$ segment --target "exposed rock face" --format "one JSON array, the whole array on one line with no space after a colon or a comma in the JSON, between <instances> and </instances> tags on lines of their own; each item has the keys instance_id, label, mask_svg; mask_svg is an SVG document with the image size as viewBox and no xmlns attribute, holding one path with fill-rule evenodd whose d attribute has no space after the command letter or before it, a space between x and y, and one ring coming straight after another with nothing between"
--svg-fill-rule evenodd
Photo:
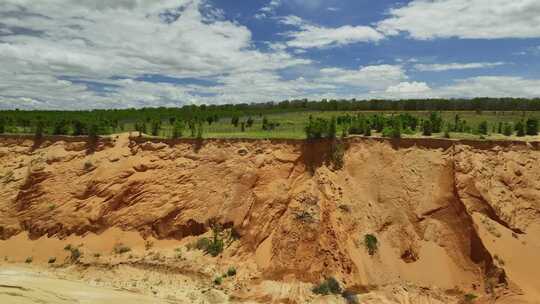
<instances>
[{"instance_id":1,"label":"exposed rock face","mask_svg":"<svg viewBox=\"0 0 540 304\"><path fill-rule=\"evenodd\" d=\"M26 230L35 238L45 235L61 238L71 234L100 233L112 227L139 232L144 236L177 239L204 233L210 220L216 219L226 226L233 226L240 234L241 250L234 253L257 263L262 279L316 282L330 274L352 289L367 290L383 286L411 284L415 286L496 294L502 291L540 297L540 281L534 268L540 255L540 242L534 233L540 231L540 152L526 148L508 148L478 149L457 143L446 149L413 147L397 148L388 143L371 140L353 140L348 143L342 170L333 170L325 164L327 143L310 143L279 141L211 141L201 144L184 142L173 145L149 142L137 143L122 134L111 146L102 146L89 155L80 143L54 142L33 150L33 143L3 140L0 149L0 237L6 239ZM372 257L365 248L364 237L368 234L376 235L379 247Z\"/></svg>"}]
</instances>

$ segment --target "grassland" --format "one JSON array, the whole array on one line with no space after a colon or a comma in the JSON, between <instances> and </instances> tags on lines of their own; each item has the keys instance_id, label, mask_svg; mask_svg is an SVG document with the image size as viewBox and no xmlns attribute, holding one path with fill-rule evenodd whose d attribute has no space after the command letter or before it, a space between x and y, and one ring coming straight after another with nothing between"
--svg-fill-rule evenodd
<instances>
[{"instance_id":1,"label":"grassland","mask_svg":"<svg viewBox=\"0 0 540 304\"><path fill-rule=\"evenodd\" d=\"M266 139L306 139L305 128L310 116L315 117L328 118L346 115L363 115L368 116L376 114L381 114L389 116L398 114L402 112L384 111L307 111L303 112L297 112L274 114L264 116L271 122L280 124L274 130L268 131L262 129L262 124L263 116L248 116L240 117L240 121L245 121L250 117L255 121L251 128L246 128L242 133L240 125L236 127L232 124L230 118L222 118L218 121L210 125L205 124L203 138L243 138ZM457 114L464 120L475 130L482 121L488 121L490 134L482 137L492 139L518 139L514 136L507 137L501 134L496 134L499 123L515 123L519 121L528 119L529 117L540 118L540 112L527 112L515 111L511 112L493 111L479 113L472 111L446 111L440 113L445 121L452 122ZM481 137L473 131L472 133L455 133L451 132L451 137L458 139L477 139ZM171 138L172 130L172 126L168 123L164 123L160 129L159 137ZM409 114L420 118L427 119L431 112L427 111L408 112ZM124 125L124 131L135 131L134 126L131 122ZM403 137L421 137L421 131L419 130L414 134L404 134ZM435 133L432 137L443 137L443 133ZM343 127L338 125L338 134L342 133ZM522 140L533 139L531 136L519 138ZM189 130L185 130L184 135L190 137ZM375 132L372 134L376 136L381 135Z\"/></svg>"}]
</instances>

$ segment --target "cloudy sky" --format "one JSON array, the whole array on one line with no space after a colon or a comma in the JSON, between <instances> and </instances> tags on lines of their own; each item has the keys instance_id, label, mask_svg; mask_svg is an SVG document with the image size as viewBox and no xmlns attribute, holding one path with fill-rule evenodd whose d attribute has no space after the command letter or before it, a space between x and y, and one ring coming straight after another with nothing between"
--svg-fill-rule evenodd
<instances>
[{"instance_id":1,"label":"cloudy sky","mask_svg":"<svg viewBox=\"0 0 540 304\"><path fill-rule=\"evenodd\" d=\"M465 97L489 96L496 97L540 97L540 0L419 0L403 1L379 0L201 0L0 0L0 108L43 109L71 109L179 106L186 104L212 104L277 101L296 98L358 98Z\"/></svg>"}]
</instances>

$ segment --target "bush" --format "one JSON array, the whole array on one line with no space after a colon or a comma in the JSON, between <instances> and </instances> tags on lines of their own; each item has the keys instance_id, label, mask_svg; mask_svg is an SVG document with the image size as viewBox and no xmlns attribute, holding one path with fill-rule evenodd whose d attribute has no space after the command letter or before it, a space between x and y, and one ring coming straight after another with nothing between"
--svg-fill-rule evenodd
<instances>
[{"instance_id":1,"label":"bush","mask_svg":"<svg viewBox=\"0 0 540 304\"><path fill-rule=\"evenodd\" d=\"M77 262L80 258L82 255L82 254L79 249L80 248L75 247L70 244L69 244L64 247L64 250L69 251L70 251L70 261L73 262Z\"/></svg>"},{"instance_id":2,"label":"bush","mask_svg":"<svg viewBox=\"0 0 540 304\"><path fill-rule=\"evenodd\" d=\"M477 297L476 295L469 293L464 295L464 299L466 303L472 303Z\"/></svg>"},{"instance_id":3,"label":"bush","mask_svg":"<svg viewBox=\"0 0 540 304\"><path fill-rule=\"evenodd\" d=\"M236 275L237 272L235 268L233 267L229 267L227 271L227 276L231 277Z\"/></svg>"},{"instance_id":4,"label":"bush","mask_svg":"<svg viewBox=\"0 0 540 304\"><path fill-rule=\"evenodd\" d=\"M113 252L116 254L121 254L126 253L131 251L131 248L121 243L114 245Z\"/></svg>"},{"instance_id":5,"label":"bush","mask_svg":"<svg viewBox=\"0 0 540 304\"><path fill-rule=\"evenodd\" d=\"M344 291L342 294L342 296L348 304L359 304L359 301L357 295L350 291Z\"/></svg>"},{"instance_id":6,"label":"bush","mask_svg":"<svg viewBox=\"0 0 540 304\"><path fill-rule=\"evenodd\" d=\"M223 281L223 278L221 277L216 277L213 282L215 285L221 285Z\"/></svg>"},{"instance_id":7,"label":"bush","mask_svg":"<svg viewBox=\"0 0 540 304\"><path fill-rule=\"evenodd\" d=\"M56 261L56 257L51 257L48 259L48 263L51 264L55 263Z\"/></svg>"},{"instance_id":8,"label":"bush","mask_svg":"<svg viewBox=\"0 0 540 304\"><path fill-rule=\"evenodd\" d=\"M314 287L312 290L313 293L322 295L337 294L341 294L342 290L338 282L335 278L331 277L324 281Z\"/></svg>"},{"instance_id":9,"label":"bush","mask_svg":"<svg viewBox=\"0 0 540 304\"><path fill-rule=\"evenodd\" d=\"M29 256L31 257L27 257L25 261L25 263L29 264L33 262L33 257Z\"/></svg>"},{"instance_id":10,"label":"bush","mask_svg":"<svg viewBox=\"0 0 540 304\"><path fill-rule=\"evenodd\" d=\"M364 243L368 251L369 255L373 256L376 252L378 248L378 241L376 237L374 235L370 234L366 234L364 238Z\"/></svg>"}]
</instances>

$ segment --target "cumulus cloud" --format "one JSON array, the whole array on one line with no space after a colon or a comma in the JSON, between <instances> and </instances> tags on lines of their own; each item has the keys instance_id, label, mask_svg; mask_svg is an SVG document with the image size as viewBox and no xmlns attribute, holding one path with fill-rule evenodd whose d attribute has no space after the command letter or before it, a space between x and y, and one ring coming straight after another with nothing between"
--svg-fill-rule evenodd
<instances>
[{"instance_id":1,"label":"cumulus cloud","mask_svg":"<svg viewBox=\"0 0 540 304\"><path fill-rule=\"evenodd\" d=\"M525 38L540 38L540 2L536 0L440 0L433 1L414 0L404 6L391 9L389 13L390 17L378 23L378 29L388 35L396 35L401 32L405 32L415 39L428 39L456 37L470 39Z\"/></svg>"},{"instance_id":2,"label":"cumulus cloud","mask_svg":"<svg viewBox=\"0 0 540 304\"><path fill-rule=\"evenodd\" d=\"M288 47L308 49L309 48L326 48L340 46L362 42L377 42L385 37L376 30L368 26L355 26L347 25L335 28L325 27L319 25L311 24L296 16L286 16L280 21L284 24L298 27L298 30L290 31L284 34L290 39L287 43Z\"/></svg>"},{"instance_id":3,"label":"cumulus cloud","mask_svg":"<svg viewBox=\"0 0 540 304\"><path fill-rule=\"evenodd\" d=\"M394 93L403 94L401 93L410 94L414 94L427 92L431 90L429 86L424 82L402 82L396 85L392 86L391 86L386 89L386 92L389 93L396 94Z\"/></svg>"},{"instance_id":4,"label":"cumulus cloud","mask_svg":"<svg viewBox=\"0 0 540 304\"><path fill-rule=\"evenodd\" d=\"M356 87L360 87L372 90L386 88L387 86L396 84L403 80L407 79L405 72L401 66L391 65L375 65L371 66L360 67L358 70L335 68L325 68L320 70L321 76L316 80L319 82L331 83Z\"/></svg>"},{"instance_id":5,"label":"cumulus cloud","mask_svg":"<svg viewBox=\"0 0 540 304\"><path fill-rule=\"evenodd\" d=\"M101 1L77 1L59 0L46 2L25 0L5 0L0 7L2 34L0 38L0 106L5 107L10 104L19 104L25 100L31 100L30 107L40 103L44 108L56 107L84 108L93 107L158 106L170 103L173 99L185 102L199 98L191 89L170 84L148 84L133 80L147 74L157 74L180 78L186 77L211 79L225 75L248 73L274 73L281 69L301 64L309 64L309 60L298 58L282 49L276 49L264 52L254 48L249 29L237 23L223 20L223 12L214 8L204 0L175 0L153 1L149 0ZM84 82L71 81L74 79L92 81L99 84L109 83L111 91L97 91ZM137 96L132 94L134 84L146 92L139 91ZM130 78L133 82L117 80Z\"/></svg>"},{"instance_id":6,"label":"cumulus cloud","mask_svg":"<svg viewBox=\"0 0 540 304\"><path fill-rule=\"evenodd\" d=\"M504 62L477 62L473 63L458 63L436 64L417 64L414 66L416 70L421 71L432 71L436 72L452 70L478 69L484 68L488 68L500 66L507 64Z\"/></svg>"}]
</instances>

